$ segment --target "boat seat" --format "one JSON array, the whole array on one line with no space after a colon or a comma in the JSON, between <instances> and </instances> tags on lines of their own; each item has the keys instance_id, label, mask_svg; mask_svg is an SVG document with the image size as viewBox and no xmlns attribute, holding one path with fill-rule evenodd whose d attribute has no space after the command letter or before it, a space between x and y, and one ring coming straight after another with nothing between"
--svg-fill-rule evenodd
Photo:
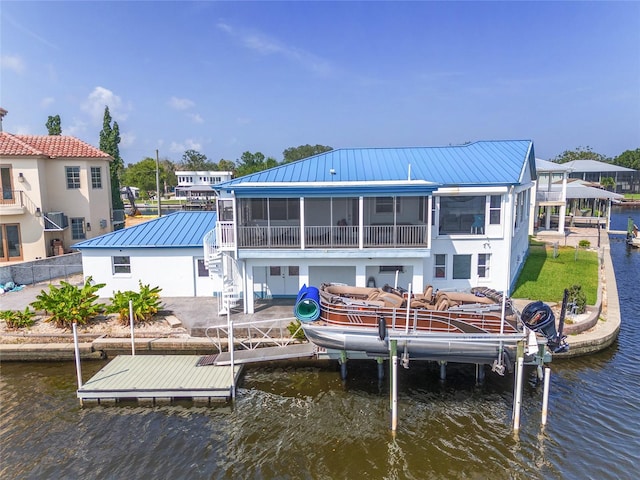
<instances>
[{"instance_id":1,"label":"boat seat","mask_svg":"<svg viewBox=\"0 0 640 480\"><path fill-rule=\"evenodd\" d=\"M383 301L387 307L394 308L400 308L404 304L405 300L401 297L392 293L382 292L377 298L378 301Z\"/></svg>"},{"instance_id":2,"label":"boat seat","mask_svg":"<svg viewBox=\"0 0 640 480\"><path fill-rule=\"evenodd\" d=\"M427 303L432 303L433 301L433 288L431 285L427 285L425 288L423 293L416 293L414 296L416 299Z\"/></svg>"}]
</instances>

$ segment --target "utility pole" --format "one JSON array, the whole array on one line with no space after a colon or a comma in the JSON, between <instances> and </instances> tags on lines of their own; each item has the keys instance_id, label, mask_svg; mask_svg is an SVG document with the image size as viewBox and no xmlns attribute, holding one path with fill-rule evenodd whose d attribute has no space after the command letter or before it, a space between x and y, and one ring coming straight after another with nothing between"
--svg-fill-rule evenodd
<instances>
[{"instance_id":1,"label":"utility pole","mask_svg":"<svg viewBox=\"0 0 640 480\"><path fill-rule=\"evenodd\" d=\"M161 196L160 192L159 171L159 153L157 148L156 151L156 192L158 207L157 205L158 211L158 218L162 217L161 216Z\"/></svg>"}]
</instances>

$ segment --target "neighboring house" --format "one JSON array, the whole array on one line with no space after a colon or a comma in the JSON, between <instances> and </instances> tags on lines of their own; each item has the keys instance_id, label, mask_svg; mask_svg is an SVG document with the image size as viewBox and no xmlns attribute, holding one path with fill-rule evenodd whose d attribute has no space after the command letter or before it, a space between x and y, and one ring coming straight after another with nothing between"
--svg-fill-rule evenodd
<instances>
[{"instance_id":1,"label":"neighboring house","mask_svg":"<svg viewBox=\"0 0 640 480\"><path fill-rule=\"evenodd\" d=\"M91 276L94 282L107 284L97 293L102 297L111 297L115 291L139 291L139 283L162 288L161 296L170 297L199 296L211 296L220 289L217 281L211 278L203 257L203 236L215 228L216 220L216 212L185 212L181 211L98 237L74 244L73 248L79 250L82 254L83 272L85 277Z\"/></svg>"},{"instance_id":2,"label":"neighboring house","mask_svg":"<svg viewBox=\"0 0 640 480\"><path fill-rule=\"evenodd\" d=\"M361 286L401 285L421 292L428 284L437 289L465 289L476 285L509 291L527 257L531 191L536 175L533 142L524 141L482 141L460 146L413 148L382 148L338 149L216 185L219 196L217 229L205 237L206 256L211 270L223 272L222 297L224 302L242 302L245 312L253 314L255 297L295 296L302 285L319 285L324 282L339 282Z\"/></svg>"},{"instance_id":3,"label":"neighboring house","mask_svg":"<svg viewBox=\"0 0 640 480\"><path fill-rule=\"evenodd\" d=\"M69 136L14 135L0 130L0 170L2 198L0 202L0 261L27 261L66 253L72 243L97 236L114 230L109 167L112 157L79 139Z\"/></svg>"},{"instance_id":4,"label":"neighboring house","mask_svg":"<svg viewBox=\"0 0 640 480\"><path fill-rule=\"evenodd\" d=\"M531 203L532 213L530 217L530 225L529 229L531 234L542 229L550 231L551 229L553 215L557 220L556 224L558 233L564 233L565 229L567 186L567 182L570 171L565 164L561 164L540 159L536 159L536 164L537 178L534 189L535 194L531 197L536 200Z\"/></svg>"},{"instance_id":5,"label":"neighboring house","mask_svg":"<svg viewBox=\"0 0 640 480\"><path fill-rule=\"evenodd\" d=\"M536 159L537 179L535 183L535 203L531 203L532 211L530 222L530 235L543 231L564 234L566 226L594 226L601 225L608 229L610 218L612 202L617 202L622 199L623 195L607 191L595 183L569 178L571 174L570 162L562 164Z\"/></svg>"},{"instance_id":6,"label":"neighboring house","mask_svg":"<svg viewBox=\"0 0 640 480\"><path fill-rule=\"evenodd\" d=\"M213 186L232 179L232 172L224 171L175 171L178 183L175 190L175 198L188 200L192 199L201 200L211 200L216 195Z\"/></svg>"},{"instance_id":7,"label":"neighboring house","mask_svg":"<svg viewBox=\"0 0 640 480\"><path fill-rule=\"evenodd\" d=\"M636 193L640 192L640 171L599 161L591 160L575 160L562 164L571 171L569 178L573 178L594 183L601 183L602 178L608 177L613 179L616 185L614 191L618 193Z\"/></svg>"}]
</instances>

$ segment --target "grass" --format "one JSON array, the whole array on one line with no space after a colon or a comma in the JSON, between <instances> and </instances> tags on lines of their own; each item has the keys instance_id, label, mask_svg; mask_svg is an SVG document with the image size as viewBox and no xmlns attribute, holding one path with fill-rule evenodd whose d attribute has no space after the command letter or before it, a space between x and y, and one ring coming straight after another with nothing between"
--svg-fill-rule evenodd
<instances>
[{"instance_id":1,"label":"grass","mask_svg":"<svg viewBox=\"0 0 640 480\"><path fill-rule=\"evenodd\" d=\"M511 296L515 298L523 298L548 302L561 302L565 288L569 288L574 285L580 285L587 298L587 304L594 305L597 300L597 294L599 271L599 261L597 252L583 249L577 249L570 247L559 247L557 258L553 258L553 248L549 246L531 244L529 255L521 272L514 291Z\"/></svg>"},{"instance_id":2,"label":"grass","mask_svg":"<svg viewBox=\"0 0 640 480\"><path fill-rule=\"evenodd\" d=\"M640 194L626 193L625 192L624 197L625 199L630 200L640 200Z\"/></svg>"}]
</instances>

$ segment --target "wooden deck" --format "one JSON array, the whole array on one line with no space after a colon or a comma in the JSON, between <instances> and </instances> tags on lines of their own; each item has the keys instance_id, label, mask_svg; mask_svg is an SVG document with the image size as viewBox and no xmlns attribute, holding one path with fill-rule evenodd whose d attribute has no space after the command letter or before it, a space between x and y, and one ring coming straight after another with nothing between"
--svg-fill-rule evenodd
<instances>
[{"instance_id":1,"label":"wooden deck","mask_svg":"<svg viewBox=\"0 0 640 480\"><path fill-rule=\"evenodd\" d=\"M231 366L197 366L200 356L192 355L141 355L135 356L123 355L115 358L78 389L77 395L80 400L94 400L145 399L150 400L197 399L206 400L230 398L232 390L231 379ZM242 370L242 365L235 365L234 370L235 384Z\"/></svg>"}]
</instances>

